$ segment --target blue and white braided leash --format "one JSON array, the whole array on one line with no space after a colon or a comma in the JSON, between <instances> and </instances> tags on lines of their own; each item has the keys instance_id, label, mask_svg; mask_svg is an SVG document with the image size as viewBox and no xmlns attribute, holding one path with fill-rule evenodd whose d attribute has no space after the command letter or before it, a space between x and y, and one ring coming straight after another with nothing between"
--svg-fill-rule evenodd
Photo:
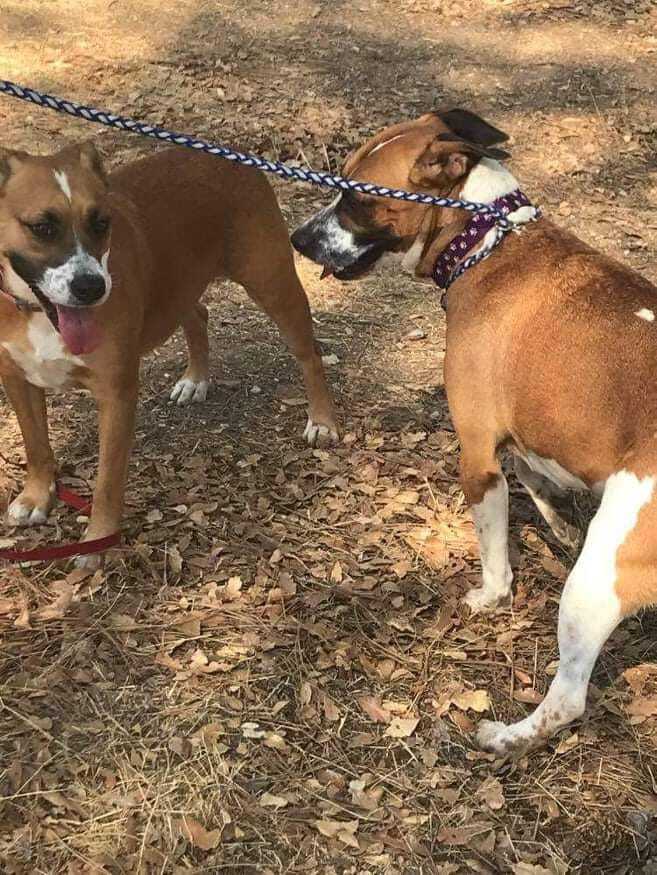
<instances>
[{"instance_id":1,"label":"blue and white braided leash","mask_svg":"<svg viewBox=\"0 0 657 875\"><path fill-rule=\"evenodd\" d=\"M213 144L193 136L174 132L124 116L120 116L24 87L7 80L0 80L0 93L72 116L120 130L137 133L161 142L167 142L213 155L289 179L293 179L319 186L418 203L423 205L450 208L459 208L474 213L482 213L494 216L499 227L509 230L515 226L502 213L489 204L442 197L390 188L320 172L290 166L278 161L271 161L252 154L240 152L227 147Z\"/></svg>"}]
</instances>

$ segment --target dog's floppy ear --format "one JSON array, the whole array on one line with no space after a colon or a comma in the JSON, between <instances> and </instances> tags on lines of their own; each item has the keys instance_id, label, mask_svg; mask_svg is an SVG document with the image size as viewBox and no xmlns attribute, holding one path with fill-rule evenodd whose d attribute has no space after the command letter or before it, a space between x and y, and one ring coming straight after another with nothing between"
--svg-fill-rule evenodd
<instances>
[{"instance_id":1,"label":"dog's floppy ear","mask_svg":"<svg viewBox=\"0 0 657 875\"><path fill-rule=\"evenodd\" d=\"M461 140L487 147L497 143L504 142L509 139L508 135L495 127L471 111L459 107L447 110L439 110L435 113Z\"/></svg>"},{"instance_id":2,"label":"dog's floppy ear","mask_svg":"<svg viewBox=\"0 0 657 875\"><path fill-rule=\"evenodd\" d=\"M464 176L482 156L499 160L509 157L508 152L494 147L485 147L478 144L463 141L449 133L441 133L425 149L410 170L409 178L412 184L422 186L435 186L440 182L451 184Z\"/></svg>"},{"instance_id":3,"label":"dog's floppy ear","mask_svg":"<svg viewBox=\"0 0 657 875\"><path fill-rule=\"evenodd\" d=\"M4 186L11 175L20 165L27 156L27 153L0 147L0 188Z\"/></svg>"}]
</instances>

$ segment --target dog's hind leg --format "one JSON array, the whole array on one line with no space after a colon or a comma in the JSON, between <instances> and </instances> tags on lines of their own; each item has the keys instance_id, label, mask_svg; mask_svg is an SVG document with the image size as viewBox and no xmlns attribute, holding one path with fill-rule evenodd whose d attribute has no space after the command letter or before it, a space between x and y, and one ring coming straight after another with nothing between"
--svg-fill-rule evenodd
<instances>
[{"instance_id":1,"label":"dog's hind leg","mask_svg":"<svg viewBox=\"0 0 657 875\"><path fill-rule=\"evenodd\" d=\"M49 439L46 404L44 391L36 387L19 377L3 377L2 381L6 394L16 413L25 446L27 466L27 474L23 490L11 503L8 509L8 522L12 525L38 525L45 522L55 497L55 483L56 465Z\"/></svg>"},{"instance_id":2,"label":"dog's hind leg","mask_svg":"<svg viewBox=\"0 0 657 875\"><path fill-rule=\"evenodd\" d=\"M206 400L209 384L209 345L207 325L208 321L208 314L207 307L200 302L195 304L191 311L182 322L188 349L188 362L187 367L181 379L176 382L170 394L170 399L180 405L202 402Z\"/></svg>"},{"instance_id":3,"label":"dog's hind leg","mask_svg":"<svg viewBox=\"0 0 657 875\"><path fill-rule=\"evenodd\" d=\"M563 495L564 491L560 489L543 476L533 471L527 463L517 453L514 457L515 474L517 478L527 491L533 500L535 505L557 539L565 546L573 550L579 545L580 533L576 527L568 523L560 514L553 503L554 498Z\"/></svg>"},{"instance_id":4,"label":"dog's hind leg","mask_svg":"<svg viewBox=\"0 0 657 875\"><path fill-rule=\"evenodd\" d=\"M277 270L266 277L254 277L242 282L249 295L276 324L284 340L301 367L309 404L308 420L303 436L311 446L335 442L338 438L336 419L332 401L328 388L321 356L314 339L310 309L305 292L297 276L290 251Z\"/></svg>"},{"instance_id":5,"label":"dog's hind leg","mask_svg":"<svg viewBox=\"0 0 657 875\"><path fill-rule=\"evenodd\" d=\"M497 754L517 754L540 743L584 712L589 679L601 648L621 619L657 597L657 544L653 534L657 510L651 500L655 486L655 476L640 477L623 469L607 480L601 504L589 528L582 551L566 583L560 605L558 634L560 658L558 671L544 700L528 718L508 726L500 722L481 721L477 735L480 746Z\"/></svg>"},{"instance_id":6,"label":"dog's hind leg","mask_svg":"<svg viewBox=\"0 0 657 875\"><path fill-rule=\"evenodd\" d=\"M479 433L471 435L459 431L461 443L461 482L466 499L470 505L479 542L481 555L483 586L471 589L465 596L465 601L474 612L492 611L509 600L511 595L511 585L513 577L508 556L508 486L497 456L496 447Z\"/></svg>"}]
</instances>

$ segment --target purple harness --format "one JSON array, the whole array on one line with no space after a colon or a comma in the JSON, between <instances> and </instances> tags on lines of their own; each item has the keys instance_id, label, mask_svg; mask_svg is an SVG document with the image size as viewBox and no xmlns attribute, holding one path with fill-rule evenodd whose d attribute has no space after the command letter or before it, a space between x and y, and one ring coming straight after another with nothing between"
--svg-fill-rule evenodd
<instances>
[{"instance_id":1,"label":"purple harness","mask_svg":"<svg viewBox=\"0 0 657 875\"><path fill-rule=\"evenodd\" d=\"M513 229L513 224L506 226L498 224L500 214L506 216L520 208L533 205L520 189L516 190L495 200L489 206L499 214L483 212L477 213L465 227L461 233L457 235L439 255L433 269L433 278L437 286L445 292L454 281L466 270L488 257L504 237L507 232ZM494 227L498 233L493 243L468 258L469 253L486 235ZM534 221L540 216L540 210L535 207Z\"/></svg>"}]
</instances>

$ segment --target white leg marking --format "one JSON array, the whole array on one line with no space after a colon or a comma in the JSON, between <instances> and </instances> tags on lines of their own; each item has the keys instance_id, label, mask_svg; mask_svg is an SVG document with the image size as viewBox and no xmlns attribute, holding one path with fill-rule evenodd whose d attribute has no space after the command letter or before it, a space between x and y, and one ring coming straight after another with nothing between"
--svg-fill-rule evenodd
<instances>
[{"instance_id":1,"label":"white leg marking","mask_svg":"<svg viewBox=\"0 0 657 875\"><path fill-rule=\"evenodd\" d=\"M513 576L508 557L508 486L505 476L500 473L496 485L485 493L483 500L471 509L479 542L481 554L483 584L482 588L473 588L465 595L465 601L473 611L480 612L493 610L510 595Z\"/></svg>"},{"instance_id":2,"label":"white leg marking","mask_svg":"<svg viewBox=\"0 0 657 875\"><path fill-rule=\"evenodd\" d=\"M22 492L17 498L12 501L7 510L7 521L9 526L35 526L44 524L47 520L50 504L53 502L55 494L55 485L53 481L49 488L49 498L45 506L35 506L34 502L25 499Z\"/></svg>"},{"instance_id":3,"label":"white leg marking","mask_svg":"<svg viewBox=\"0 0 657 875\"><path fill-rule=\"evenodd\" d=\"M302 436L311 447L322 446L338 442L339 437L337 431L325 425L316 423L309 417Z\"/></svg>"},{"instance_id":4,"label":"white leg marking","mask_svg":"<svg viewBox=\"0 0 657 875\"><path fill-rule=\"evenodd\" d=\"M7 518L9 526L35 526L44 524L47 519L47 513L43 510L28 503L24 503L19 496L10 503L7 513Z\"/></svg>"},{"instance_id":5,"label":"white leg marking","mask_svg":"<svg viewBox=\"0 0 657 875\"><path fill-rule=\"evenodd\" d=\"M69 201L69 203L72 199L72 193L67 174L63 171L54 170L53 174L60 188Z\"/></svg>"},{"instance_id":6,"label":"white leg marking","mask_svg":"<svg viewBox=\"0 0 657 875\"><path fill-rule=\"evenodd\" d=\"M655 319L655 315L653 311L646 308L642 308L634 313L634 315L648 322L653 322Z\"/></svg>"},{"instance_id":7,"label":"white leg marking","mask_svg":"<svg viewBox=\"0 0 657 875\"><path fill-rule=\"evenodd\" d=\"M615 589L617 575L616 558L618 550L636 524L641 509L653 496L655 478L651 476L639 480L633 473L621 471L608 478L600 507L590 525L582 552L566 583L560 605L558 634L560 657L559 669L544 700L528 718L509 726L499 722L481 721L476 738L480 746L500 755L524 750L537 744L584 712L589 679L602 646L621 619L621 607Z\"/></svg>"},{"instance_id":8,"label":"white leg marking","mask_svg":"<svg viewBox=\"0 0 657 875\"><path fill-rule=\"evenodd\" d=\"M209 382L206 380L195 381L189 378L183 377L174 386L170 394L170 400L182 406L192 403L201 403L206 400L209 386Z\"/></svg>"}]
</instances>

